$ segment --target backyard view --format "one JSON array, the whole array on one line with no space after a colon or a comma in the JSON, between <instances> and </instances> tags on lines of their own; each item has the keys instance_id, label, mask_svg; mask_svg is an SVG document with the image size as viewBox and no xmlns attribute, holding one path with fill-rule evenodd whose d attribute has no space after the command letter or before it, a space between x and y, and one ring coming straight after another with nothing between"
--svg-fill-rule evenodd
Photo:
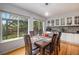
<instances>
[{"instance_id":1,"label":"backyard view","mask_svg":"<svg viewBox=\"0 0 79 59\"><path fill-rule=\"evenodd\" d=\"M33 26L34 26L34 30L36 34L42 34L43 29L42 24L42 22L40 21L34 21Z\"/></svg>"},{"instance_id":2,"label":"backyard view","mask_svg":"<svg viewBox=\"0 0 79 59\"><path fill-rule=\"evenodd\" d=\"M28 21L26 17L12 14L8 13L4 13L6 12L2 13L2 29L3 27L2 32L2 39L5 40L19 37L23 37L24 35L28 33ZM33 29L36 34L42 34L43 29L42 25L42 21L41 21L37 20L39 21L34 21L33 24Z\"/></svg>"},{"instance_id":3,"label":"backyard view","mask_svg":"<svg viewBox=\"0 0 79 59\"><path fill-rule=\"evenodd\" d=\"M3 38L2 36L3 40L15 38L19 36L19 37L23 37L24 35L24 34L28 33L28 21L26 21L26 19L20 16L20 18L19 16L17 20L17 16L13 16L15 15L11 16L14 18L11 18L10 14L4 13L2 15L2 28L3 26L2 34ZM8 16L7 17L7 18L4 17Z\"/></svg>"}]
</instances>

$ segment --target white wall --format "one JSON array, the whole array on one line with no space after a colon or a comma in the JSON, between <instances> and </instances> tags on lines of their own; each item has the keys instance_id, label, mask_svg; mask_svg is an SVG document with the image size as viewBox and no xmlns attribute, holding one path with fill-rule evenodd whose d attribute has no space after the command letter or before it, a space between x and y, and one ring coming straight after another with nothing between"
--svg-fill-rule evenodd
<instances>
[{"instance_id":1,"label":"white wall","mask_svg":"<svg viewBox=\"0 0 79 59\"><path fill-rule=\"evenodd\" d=\"M24 39L16 39L18 40L14 40L5 42L0 42L0 54L3 54L11 51L24 46Z\"/></svg>"},{"instance_id":2,"label":"white wall","mask_svg":"<svg viewBox=\"0 0 79 59\"><path fill-rule=\"evenodd\" d=\"M10 4L0 4L0 10L2 10L14 13L26 16L29 16L30 17L29 22L30 26L29 24L30 28L29 26L29 31L32 30L33 30L33 22L32 24L33 20L33 19L30 18L43 19L44 19L44 18L36 14L34 14L23 9L22 9ZM17 39L19 40L14 40L7 42L0 42L0 54L2 54L15 49L20 47L24 46L24 40L22 39ZM0 36L1 34L1 26L0 28ZM1 18L0 20L1 22ZM0 24L1 24L1 23L0 22ZM0 38L0 40L1 40L1 39Z\"/></svg>"}]
</instances>

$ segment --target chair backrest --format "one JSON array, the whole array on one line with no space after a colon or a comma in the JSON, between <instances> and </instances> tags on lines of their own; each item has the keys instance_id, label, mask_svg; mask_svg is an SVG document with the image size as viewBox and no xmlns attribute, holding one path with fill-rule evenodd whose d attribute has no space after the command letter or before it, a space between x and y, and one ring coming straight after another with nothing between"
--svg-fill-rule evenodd
<instances>
[{"instance_id":1,"label":"chair backrest","mask_svg":"<svg viewBox=\"0 0 79 59\"><path fill-rule=\"evenodd\" d=\"M57 41L58 34L53 34L51 44L51 48L54 49Z\"/></svg>"},{"instance_id":2,"label":"chair backrest","mask_svg":"<svg viewBox=\"0 0 79 59\"><path fill-rule=\"evenodd\" d=\"M57 45L61 43L60 42L61 32L59 32L58 35L57 41Z\"/></svg>"},{"instance_id":3,"label":"chair backrest","mask_svg":"<svg viewBox=\"0 0 79 59\"><path fill-rule=\"evenodd\" d=\"M32 45L30 37L30 35L26 35L24 36L25 48L25 52L26 50L25 54L33 55L32 54Z\"/></svg>"},{"instance_id":4,"label":"chair backrest","mask_svg":"<svg viewBox=\"0 0 79 59\"><path fill-rule=\"evenodd\" d=\"M30 31L30 35L33 36L35 35L34 31Z\"/></svg>"}]
</instances>

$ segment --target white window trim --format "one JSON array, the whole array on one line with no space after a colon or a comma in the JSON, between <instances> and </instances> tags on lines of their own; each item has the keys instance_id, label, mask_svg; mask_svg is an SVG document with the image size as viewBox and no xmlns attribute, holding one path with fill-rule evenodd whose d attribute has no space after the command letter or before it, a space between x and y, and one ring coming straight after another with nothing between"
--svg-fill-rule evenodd
<instances>
[{"instance_id":1,"label":"white window trim","mask_svg":"<svg viewBox=\"0 0 79 59\"><path fill-rule=\"evenodd\" d=\"M0 12L0 31L1 29L0 36L0 41L2 41L2 17L1 16L2 12Z\"/></svg>"},{"instance_id":2,"label":"white window trim","mask_svg":"<svg viewBox=\"0 0 79 59\"><path fill-rule=\"evenodd\" d=\"M0 43L4 43L13 41L17 40L24 39L24 37L16 37L18 38L14 38L5 40L0 41Z\"/></svg>"},{"instance_id":3,"label":"white window trim","mask_svg":"<svg viewBox=\"0 0 79 59\"><path fill-rule=\"evenodd\" d=\"M2 22L2 17L1 16L2 12L0 12L0 31L1 29L0 34L0 43L3 43L12 41L16 40L23 39L23 37L19 37L19 18L18 20L17 24L18 22L17 27L17 37L15 38L13 38L5 40L2 39L2 31L3 33L2 29L3 31ZM27 21L29 20L27 19L26 17Z\"/></svg>"}]
</instances>

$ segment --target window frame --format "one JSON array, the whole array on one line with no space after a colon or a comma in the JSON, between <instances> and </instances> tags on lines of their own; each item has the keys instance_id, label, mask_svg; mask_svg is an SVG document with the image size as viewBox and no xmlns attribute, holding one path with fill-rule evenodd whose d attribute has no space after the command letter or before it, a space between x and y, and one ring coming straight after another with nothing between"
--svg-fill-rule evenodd
<instances>
[{"instance_id":1,"label":"window frame","mask_svg":"<svg viewBox=\"0 0 79 59\"><path fill-rule=\"evenodd\" d=\"M42 34L43 32L43 22L42 21L38 20L34 20L33 23L33 32L34 30L34 22L36 21L40 23L41 22L42 22ZM41 34L39 32L39 23L37 28L38 28L37 32L38 30L37 34ZM40 24L40 26L41 26L41 25Z\"/></svg>"},{"instance_id":2,"label":"window frame","mask_svg":"<svg viewBox=\"0 0 79 59\"><path fill-rule=\"evenodd\" d=\"M2 17L2 13L7 13L9 12L1 11L0 14L0 23L1 21L0 26L0 31L1 29L0 34L0 42L5 42L12 41L17 39L18 41L19 38L23 38L19 36L19 20L21 19L17 19L17 37L15 38L7 39L3 40L3 32L2 34L3 31L2 20L3 22ZM25 17L25 19L27 22L28 24L28 17L27 16L19 15L13 13L8 13L12 15L13 15L17 16L16 15L20 17L20 16ZM27 27L27 31L28 33L28 29ZM12 20L13 20L13 19L12 18Z\"/></svg>"}]
</instances>

